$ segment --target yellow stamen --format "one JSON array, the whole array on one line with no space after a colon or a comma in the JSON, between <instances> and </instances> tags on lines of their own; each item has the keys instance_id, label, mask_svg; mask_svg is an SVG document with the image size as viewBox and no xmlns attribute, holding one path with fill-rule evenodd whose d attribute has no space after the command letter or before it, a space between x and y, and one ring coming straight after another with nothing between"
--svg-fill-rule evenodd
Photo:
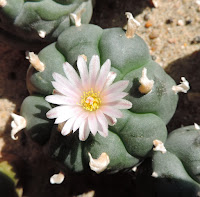
<instances>
[{"instance_id":1,"label":"yellow stamen","mask_svg":"<svg viewBox=\"0 0 200 197\"><path fill-rule=\"evenodd\" d=\"M95 91L94 93L92 87L91 90L87 92L83 92L83 96L82 94L81 99L82 97L81 101L81 105L85 110L92 111L96 111L99 107L101 103L101 100L99 94L100 96L100 92L95 93Z\"/></svg>"}]
</instances>

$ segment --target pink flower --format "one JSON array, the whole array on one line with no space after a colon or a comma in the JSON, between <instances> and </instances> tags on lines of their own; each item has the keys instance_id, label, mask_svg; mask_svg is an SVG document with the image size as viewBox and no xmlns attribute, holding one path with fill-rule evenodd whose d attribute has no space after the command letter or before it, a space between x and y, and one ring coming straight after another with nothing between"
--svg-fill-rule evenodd
<instances>
[{"instance_id":1,"label":"pink flower","mask_svg":"<svg viewBox=\"0 0 200 197\"><path fill-rule=\"evenodd\" d=\"M113 83L117 73L110 71L111 67L111 62L109 59L100 67L100 61L98 55L93 55L89 64L89 72L86 62L82 56L78 56L77 65L80 76L79 76L74 68L67 62L63 64L63 68L66 75L66 78L57 73L53 73L53 77L55 81L52 82L54 89L55 87L54 95L50 95L45 98L49 103L60 105L48 111L46 115L50 119L56 118L55 124L65 123L60 133L63 135L68 135L72 131L74 132L79 129L79 139L83 141L88 138L90 131L94 136L98 131L100 135L106 137L108 134L108 125L113 125L117 122L117 118L122 118L122 112L118 109L128 109L132 107L132 103L122 98L129 94L124 91L128 85L129 81L124 80Z\"/></svg>"}]
</instances>

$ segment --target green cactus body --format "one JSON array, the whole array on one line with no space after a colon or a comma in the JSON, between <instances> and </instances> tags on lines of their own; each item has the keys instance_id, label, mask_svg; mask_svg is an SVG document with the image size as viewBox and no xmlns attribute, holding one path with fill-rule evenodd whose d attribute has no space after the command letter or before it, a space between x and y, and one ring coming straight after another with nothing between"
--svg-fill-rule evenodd
<instances>
[{"instance_id":1,"label":"green cactus body","mask_svg":"<svg viewBox=\"0 0 200 197\"><path fill-rule=\"evenodd\" d=\"M158 177L156 178L159 179L156 183L156 187L159 191L160 196L166 192L165 196L169 195L169 193L173 193L173 196L198 196L197 194L200 190L200 185L199 172L200 158L199 153L200 149L199 142L199 137L200 131L193 126L187 126L173 131L169 136L166 142L165 146L167 150L167 153L163 154L159 152L154 153L153 158L153 171L157 173ZM158 183L162 180L162 186Z\"/></svg>"},{"instance_id":2,"label":"green cactus body","mask_svg":"<svg viewBox=\"0 0 200 197\"><path fill-rule=\"evenodd\" d=\"M24 100L22 105L21 108L21 115L25 118L27 123L27 127L25 128L30 132L28 132L32 139L40 144L44 144L48 140L50 136L50 132L53 125L53 122L49 119L46 116L47 111L51 109L51 107L49 103L45 101L43 97L34 95L35 96L29 96Z\"/></svg>"},{"instance_id":3,"label":"green cactus body","mask_svg":"<svg viewBox=\"0 0 200 197\"><path fill-rule=\"evenodd\" d=\"M50 45L45 48L38 54L39 58L45 65L45 69L42 73L37 71L31 66L27 75L27 86L29 91L32 95L39 94L43 97L47 95L52 94L53 88L51 81L53 81L52 75L53 71L64 75L62 64L67 61L77 69L76 65L77 57L83 54L87 57L88 63L93 55L97 55L100 57L101 65L109 58L111 61L111 70L118 74L115 81L124 80L129 80L129 85L126 90L130 94L125 98L133 103L131 110L122 110L124 118L118 119L116 125L109 127L109 135L105 138L98 134L94 136L90 135L86 141L80 142L76 133L63 137L54 126L48 146L48 152L54 158L60 161L69 168L77 172L83 171L88 165L89 158L88 151L96 159L103 151L109 155L110 163L107 168L109 170L118 170L134 166L151 152L153 144L153 140L158 139L164 142L167 136L166 125L173 115L176 108L178 97L172 90L172 86L176 84L164 71L158 64L151 60L148 49L144 41L137 35L132 38L127 38L125 32L120 28L112 28L104 30L97 26L91 25L82 25L78 27L73 26L64 31L58 38L57 42ZM138 89L140 85L139 79L141 78L143 68L147 69L148 78L154 80L154 85L152 91L146 94L142 94ZM23 108L32 103L26 102ZM21 115L26 116L22 109ZM29 133L28 128L25 132Z\"/></svg>"},{"instance_id":4,"label":"green cactus body","mask_svg":"<svg viewBox=\"0 0 200 197\"><path fill-rule=\"evenodd\" d=\"M188 126L176 130L172 132L169 136L167 141L166 146L169 151L174 154L180 159L189 175L195 180L200 183L200 176L199 178L200 170L200 130L194 128L196 127L193 126Z\"/></svg>"},{"instance_id":5,"label":"green cactus body","mask_svg":"<svg viewBox=\"0 0 200 197\"><path fill-rule=\"evenodd\" d=\"M15 41L15 46L17 42L18 43L25 46L26 43L33 45L30 47L36 46L42 42L48 43L54 41L63 30L73 24L72 20L70 18L71 13L77 14L82 13L81 17L83 23L89 23L92 15L92 4L91 0L72 0L68 1L56 0L45 0L41 1L37 0L33 1L13 0L8 0L5 6L0 9L0 15L1 21L0 25L1 31L1 35L8 40Z\"/></svg>"},{"instance_id":6,"label":"green cactus body","mask_svg":"<svg viewBox=\"0 0 200 197\"><path fill-rule=\"evenodd\" d=\"M22 195L22 189L18 188L18 186L17 185L19 180L17 179L16 174L16 173L13 168L11 164L7 161L1 159L0 164L0 190L1 196L10 197L21 197Z\"/></svg>"}]
</instances>

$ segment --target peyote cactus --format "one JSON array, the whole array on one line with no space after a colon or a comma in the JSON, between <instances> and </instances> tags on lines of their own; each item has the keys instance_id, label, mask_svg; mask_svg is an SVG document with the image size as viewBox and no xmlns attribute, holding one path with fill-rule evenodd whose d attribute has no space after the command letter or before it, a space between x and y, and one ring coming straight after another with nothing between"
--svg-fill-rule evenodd
<instances>
[{"instance_id":1,"label":"peyote cactus","mask_svg":"<svg viewBox=\"0 0 200 197\"><path fill-rule=\"evenodd\" d=\"M60 0L31 0L33 1L25 0L0 0L0 27L1 31L0 35L3 39L12 44L19 44L19 46L28 48L28 49L36 47L42 43L49 43L55 41L59 34L66 28L75 23L73 17L75 13L77 17L81 17L83 23L89 23L92 15L92 0L72 0L68 1Z\"/></svg>"},{"instance_id":2,"label":"peyote cactus","mask_svg":"<svg viewBox=\"0 0 200 197\"><path fill-rule=\"evenodd\" d=\"M29 53L29 58L31 65L27 74L27 86L31 96L27 97L23 103L21 109L22 121L26 122L25 127L25 132L33 139L39 143L43 144L47 143L46 150L53 158L59 161L66 167L76 172L80 172L90 168L96 172L99 173L106 169L112 171L117 171L126 168L133 167L150 154L155 139L165 142L167 136L166 125L173 115L175 111L178 99L177 92L182 91L186 92L189 87L187 82L184 77L181 85L176 86L174 81L169 77L159 65L152 60L146 44L135 32L134 19L130 13L127 13L128 18L127 31L120 28L101 29L99 26L88 24L90 25L73 26L68 28L58 37L58 41L44 48L37 56L33 52ZM54 127L51 119L57 118ZM13 130L13 137L18 130ZM80 76L76 72L78 69ZM55 95L46 96L53 93ZM126 100L122 98L126 96Z\"/></svg>"},{"instance_id":3,"label":"peyote cactus","mask_svg":"<svg viewBox=\"0 0 200 197\"><path fill-rule=\"evenodd\" d=\"M165 145L167 152L164 154L157 152L153 154L152 164L153 170L153 175L156 179L155 180L155 186L158 196L175 196L182 196L189 197L187 196L195 197L200 196L200 181L199 177L200 155L200 143L199 139L200 130L199 126L195 124L195 126L190 126L184 127L177 129L170 133Z\"/></svg>"}]
</instances>

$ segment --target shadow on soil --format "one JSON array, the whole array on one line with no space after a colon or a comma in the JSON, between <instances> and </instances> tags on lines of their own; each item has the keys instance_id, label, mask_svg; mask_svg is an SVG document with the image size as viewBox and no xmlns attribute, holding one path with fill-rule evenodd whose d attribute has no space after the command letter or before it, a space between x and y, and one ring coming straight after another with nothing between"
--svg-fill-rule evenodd
<instances>
[{"instance_id":1,"label":"shadow on soil","mask_svg":"<svg viewBox=\"0 0 200 197\"><path fill-rule=\"evenodd\" d=\"M195 123L200 124L200 70L200 51L195 51L195 52L185 57L179 59L171 63L167 68L167 72L176 82L178 85L180 82L180 80L183 76L189 81L190 85L190 89L187 94L181 93L179 93L179 100L176 112L172 119L168 125L168 130L171 131L178 128L182 126L192 125Z\"/></svg>"},{"instance_id":2,"label":"shadow on soil","mask_svg":"<svg viewBox=\"0 0 200 197\"><path fill-rule=\"evenodd\" d=\"M147 7L153 8L149 0L139 0L141 1L135 0L109 0L97 0L94 8L93 15L91 22L93 24L99 25L99 26L103 28L118 27L123 27L126 23L126 19L125 12L130 12L134 15L132 16L136 16L139 14Z\"/></svg>"}]
</instances>

